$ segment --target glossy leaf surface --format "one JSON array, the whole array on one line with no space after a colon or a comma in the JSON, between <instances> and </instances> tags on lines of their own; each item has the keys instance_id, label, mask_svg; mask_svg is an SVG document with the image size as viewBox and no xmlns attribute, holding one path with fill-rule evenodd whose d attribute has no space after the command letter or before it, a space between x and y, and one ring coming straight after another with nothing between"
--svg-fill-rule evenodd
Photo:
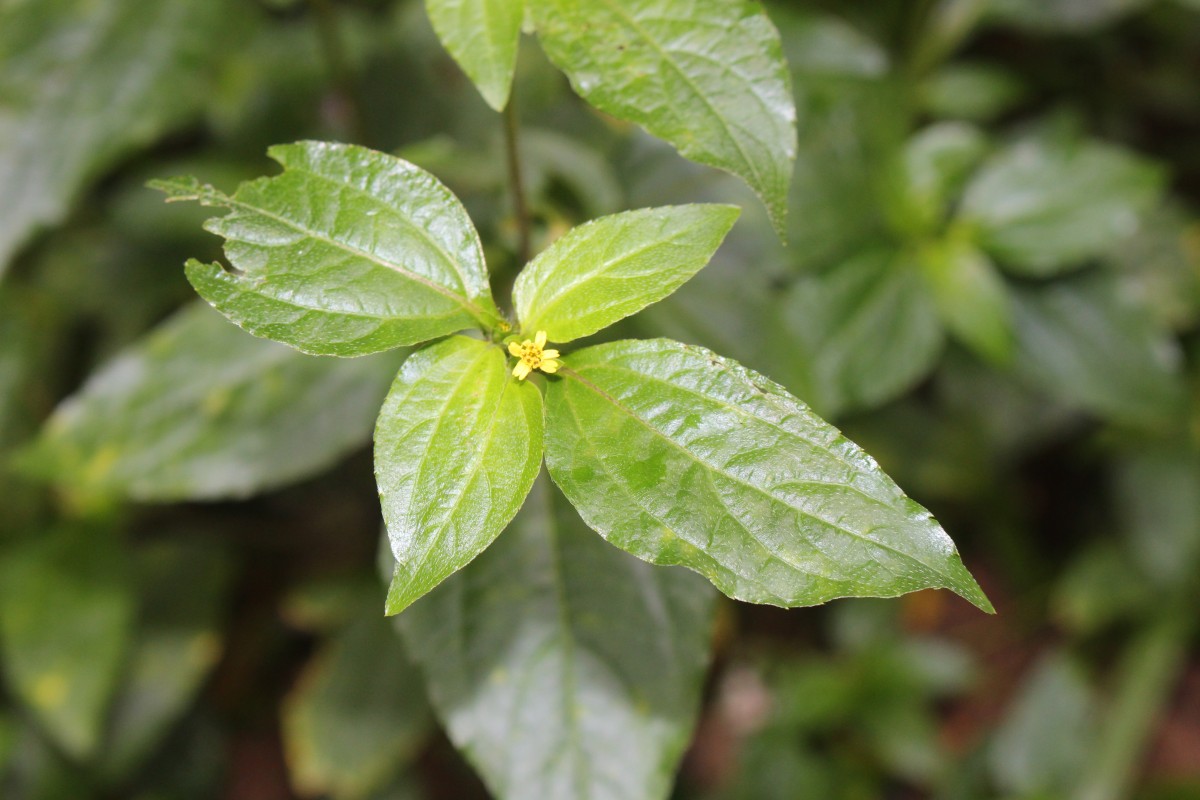
<instances>
[{"instance_id":1,"label":"glossy leaf surface","mask_svg":"<svg viewBox=\"0 0 1200 800\"><path fill-rule=\"evenodd\" d=\"M705 349L659 340L615 342L570 353L569 365L547 389L547 463L550 473L589 524L615 545L653 563L684 565L704 575L731 598L783 606L813 605L844 596L894 596L927 587L947 587L987 611L991 606L962 564L951 540L925 509L906 497L869 456L776 384Z\"/></svg>"},{"instance_id":2,"label":"glossy leaf surface","mask_svg":"<svg viewBox=\"0 0 1200 800\"><path fill-rule=\"evenodd\" d=\"M717 205L688 205L632 211L604 217L572 229L526 266L514 285L514 304L523 330L528 333L545 330L550 342L566 342L589 335L669 295L706 265L739 215L737 207Z\"/></svg>"},{"instance_id":3,"label":"glossy leaf surface","mask_svg":"<svg viewBox=\"0 0 1200 800\"><path fill-rule=\"evenodd\" d=\"M0 650L3 654L7 684L53 741L73 758L84 759L94 754L103 741L104 722L129 643L135 607L132 588L118 542L109 531L80 528L62 528L8 549L0 560Z\"/></svg>"},{"instance_id":4,"label":"glossy leaf surface","mask_svg":"<svg viewBox=\"0 0 1200 800\"><path fill-rule=\"evenodd\" d=\"M373 421L399 360L393 355L353 360L315 358L245 334L203 304L195 302L104 367L58 408L25 460L27 468L74 491L116 493L147 501L241 497L314 475L369 439Z\"/></svg>"},{"instance_id":5,"label":"glossy leaf surface","mask_svg":"<svg viewBox=\"0 0 1200 800\"><path fill-rule=\"evenodd\" d=\"M1140 216L1157 200L1163 183L1159 168L1131 153L1099 142L1063 143L1032 139L1010 146L987 161L967 188L961 212L962 219L979 228L982 245L1006 267L1022 274L1041 276L1054 274L1097 256L1138 230Z\"/></svg>"},{"instance_id":6,"label":"glossy leaf surface","mask_svg":"<svg viewBox=\"0 0 1200 800\"><path fill-rule=\"evenodd\" d=\"M515 68L524 9L523 0L426 0L426 8L434 28L446 48L467 74L493 109L501 112L507 105Z\"/></svg>"},{"instance_id":7,"label":"glossy leaf surface","mask_svg":"<svg viewBox=\"0 0 1200 800\"><path fill-rule=\"evenodd\" d=\"M531 8L540 41L550 59L567 74L577 92L600 110L633 122L672 144L688 159L729 171L745 180L764 201L778 230L783 230L788 190L796 149L795 110L778 33L759 4L739 0L531 0Z\"/></svg>"},{"instance_id":8,"label":"glossy leaf surface","mask_svg":"<svg viewBox=\"0 0 1200 800\"><path fill-rule=\"evenodd\" d=\"M375 471L390 542L397 563L387 601L387 613L396 614L481 553L516 514L540 469L543 437L542 395L534 385L511 377L505 356L497 346L458 335L419 351L403 365L379 414L375 435Z\"/></svg>"},{"instance_id":9,"label":"glossy leaf surface","mask_svg":"<svg viewBox=\"0 0 1200 800\"><path fill-rule=\"evenodd\" d=\"M482 556L400 618L410 650L420 659L436 709L451 738L478 770L498 799L551 798L558 800L660 800L667 796L694 720L708 658L713 592L703 580L682 570L654 568L612 548L584 526L569 505L545 480L539 482L511 527Z\"/></svg>"},{"instance_id":10,"label":"glossy leaf surface","mask_svg":"<svg viewBox=\"0 0 1200 800\"><path fill-rule=\"evenodd\" d=\"M15 252L39 228L60 222L83 185L132 149L149 143L199 110L214 79L214 67L221 51L210 43L232 19L245 23L236 3L225 0L164 0L148 5L140 0L39 0L0 4L0 146L0 276Z\"/></svg>"},{"instance_id":11,"label":"glossy leaf surface","mask_svg":"<svg viewBox=\"0 0 1200 800\"><path fill-rule=\"evenodd\" d=\"M233 270L192 260L187 265L188 278L202 296L245 330L313 354L355 356L414 344L471 327L493 325L497 319L479 238L461 203L431 175L398 158L357 146L314 142L275 146L268 153L286 169L281 175L245 183L231 197L189 178L152 182L173 200L190 200L231 209L231 214L210 220L205 228L227 239L225 250Z\"/></svg>"}]
</instances>

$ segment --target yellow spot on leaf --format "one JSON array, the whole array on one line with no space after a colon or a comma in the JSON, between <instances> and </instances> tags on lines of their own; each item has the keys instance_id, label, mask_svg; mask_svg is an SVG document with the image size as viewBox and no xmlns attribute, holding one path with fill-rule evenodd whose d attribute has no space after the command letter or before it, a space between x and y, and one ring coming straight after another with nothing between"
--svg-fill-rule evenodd
<instances>
[{"instance_id":1,"label":"yellow spot on leaf","mask_svg":"<svg viewBox=\"0 0 1200 800\"><path fill-rule=\"evenodd\" d=\"M68 688L67 678L58 673L46 673L39 677L33 685L31 694L33 703L43 709L52 709L60 707L66 699Z\"/></svg>"}]
</instances>

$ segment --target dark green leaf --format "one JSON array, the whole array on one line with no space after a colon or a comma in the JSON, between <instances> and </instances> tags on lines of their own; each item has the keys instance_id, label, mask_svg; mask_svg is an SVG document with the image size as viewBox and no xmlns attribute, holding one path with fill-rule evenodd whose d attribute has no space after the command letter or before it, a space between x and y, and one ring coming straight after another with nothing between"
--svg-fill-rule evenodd
<instances>
[{"instance_id":1,"label":"dark green leaf","mask_svg":"<svg viewBox=\"0 0 1200 800\"><path fill-rule=\"evenodd\" d=\"M533 384L511 377L502 350L491 344L458 335L414 353L399 373L380 412L375 435L375 471L392 550L397 563L387 601L387 614L398 613L481 553L516 514L540 469L543 443L543 412L541 394Z\"/></svg>"},{"instance_id":2,"label":"dark green leaf","mask_svg":"<svg viewBox=\"0 0 1200 800\"><path fill-rule=\"evenodd\" d=\"M634 122L673 145L687 158L732 172L746 181L763 199L778 230L783 231L788 189L796 147L795 112L778 33L759 4L740 0L531 0L531 8L541 43L550 59L567 74L577 92L598 109Z\"/></svg>"},{"instance_id":3,"label":"dark green leaf","mask_svg":"<svg viewBox=\"0 0 1200 800\"><path fill-rule=\"evenodd\" d=\"M0 643L8 685L42 727L65 752L75 759L87 759L101 746L104 717L112 699L129 641L134 612L134 596L119 544L109 531L84 528L66 528L45 534L7 552L0 562Z\"/></svg>"},{"instance_id":4,"label":"dark green leaf","mask_svg":"<svg viewBox=\"0 0 1200 800\"><path fill-rule=\"evenodd\" d=\"M1180 355L1176 342L1155 326L1143 309L1119 295L1115 283L1106 276L1088 277L1013 291L1015 332L1017 339L1016 369L1026 380L1057 397L1092 412L1135 425L1160 425L1182 409L1185 394L1180 374Z\"/></svg>"},{"instance_id":5,"label":"dark green leaf","mask_svg":"<svg viewBox=\"0 0 1200 800\"><path fill-rule=\"evenodd\" d=\"M779 374L798 394L823 414L829 416L852 410L873 408L903 393L930 371L942 350L943 336L933 298L921 275L908 260L889 250L870 250L821 273L801 276L782 297L783 329L792 358L779 364Z\"/></svg>"},{"instance_id":6,"label":"dark green leaf","mask_svg":"<svg viewBox=\"0 0 1200 800\"><path fill-rule=\"evenodd\" d=\"M201 683L220 657L222 647L218 632L223 595L230 576L229 564L217 550L194 543L164 542L148 546L137 554L140 588L141 612L122 685L117 693L106 732L102 761L104 774L111 782L123 778L161 742L170 725L185 711Z\"/></svg>"},{"instance_id":7,"label":"dark green leaf","mask_svg":"<svg viewBox=\"0 0 1200 800\"><path fill-rule=\"evenodd\" d=\"M198 292L233 321L256 335L280 341L312 354L354 356L410 345L475 326L491 327L498 321L479 239L461 203L433 176L398 158L357 146L312 142L273 146L268 153L286 169L281 175L242 184L232 198L191 178L152 182L172 200L189 200L232 209L228 215L210 220L205 228L227 239L225 251L234 269L190 260L187 275Z\"/></svg>"},{"instance_id":8,"label":"dark green leaf","mask_svg":"<svg viewBox=\"0 0 1200 800\"><path fill-rule=\"evenodd\" d=\"M997 20L1029 29L1056 32L1085 33L1111 23L1124 15L1149 4L1152 0L990 0L990 12Z\"/></svg>"},{"instance_id":9,"label":"dark green leaf","mask_svg":"<svg viewBox=\"0 0 1200 800\"><path fill-rule=\"evenodd\" d=\"M423 666L433 702L453 741L477 768L493 793L502 800L551 797L557 800L658 800L667 796L695 717L708 654L713 592L703 581L681 570L652 568L610 547L585 528L568 504L543 480L538 483L512 526L485 554L400 618L407 642Z\"/></svg>"},{"instance_id":10,"label":"dark green leaf","mask_svg":"<svg viewBox=\"0 0 1200 800\"><path fill-rule=\"evenodd\" d=\"M898 191L900 195L892 213L893 223L902 233L917 237L937 231L943 224L951 205L969 174L987 152L987 139L979 129L964 123L945 122L926 127L909 139L900 156Z\"/></svg>"},{"instance_id":11,"label":"dark green leaf","mask_svg":"<svg viewBox=\"0 0 1200 800\"><path fill-rule=\"evenodd\" d=\"M1052 275L1105 253L1110 247L1137 231L1141 216L1158 200L1163 182L1162 170L1126 150L1096 142L1068 143L1029 138L1000 151L985 164L966 190L961 215L964 221L979 228L981 245L1004 266L1022 274L1038 276Z\"/></svg>"},{"instance_id":12,"label":"dark green leaf","mask_svg":"<svg viewBox=\"0 0 1200 800\"><path fill-rule=\"evenodd\" d=\"M131 150L151 142L201 109L214 80L215 65L222 52L212 41L243 29L248 21L240 4L229 0L161 0L148 5L140 0L40 0L0 3L0 135L0 267L1 276L14 252L39 228L60 222L84 184Z\"/></svg>"},{"instance_id":13,"label":"dark green leaf","mask_svg":"<svg viewBox=\"0 0 1200 800\"><path fill-rule=\"evenodd\" d=\"M426 0L426 7L434 29L447 49L475 84L486 101L497 111L502 111L507 104L513 78L524 11L524 0Z\"/></svg>"},{"instance_id":14,"label":"dark green leaf","mask_svg":"<svg viewBox=\"0 0 1200 800\"><path fill-rule=\"evenodd\" d=\"M247 335L198 302L180 312L92 377L81 391L61 405L24 461L29 469L76 492L114 492L149 501L247 496L315 474L369 439L373 419L399 360L393 355L354 360L318 359Z\"/></svg>"},{"instance_id":15,"label":"dark green leaf","mask_svg":"<svg viewBox=\"0 0 1200 800\"><path fill-rule=\"evenodd\" d=\"M560 379L549 384L547 395L547 464L553 478L589 524L615 545L654 563L681 564L702 573L727 594L741 600L785 606L813 605L844 596L894 596L926 587L947 587L987 611L991 606L963 565L950 539L927 511L905 496L872 459L776 384L708 351L665 340L615 342L568 354Z\"/></svg>"},{"instance_id":16,"label":"dark green leaf","mask_svg":"<svg viewBox=\"0 0 1200 800\"><path fill-rule=\"evenodd\" d=\"M592 334L666 297L707 264L740 213L738 207L714 205L691 205L637 210L605 217L572 229L526 266L514 285L514 304L524 332L546 331L550 342L566 342Z\"/></svg>"},{"instance_id":17,"label":"dark green leaf","mask_svg":"<svg viewBox=\"0 0 1200 800\"><path fill-rule=\"evenodd\" d=\"M414 756L428 729L428 710L419 675L411 663L393 626L378 614L378 597L368 606L359 609L355 619L317 654L301 675L293 692L287 697L283 717L283 730L293 782L305 796L325 794L350 800L367 797L396 774L405 762Z\"/></svg>"}]
</instances>

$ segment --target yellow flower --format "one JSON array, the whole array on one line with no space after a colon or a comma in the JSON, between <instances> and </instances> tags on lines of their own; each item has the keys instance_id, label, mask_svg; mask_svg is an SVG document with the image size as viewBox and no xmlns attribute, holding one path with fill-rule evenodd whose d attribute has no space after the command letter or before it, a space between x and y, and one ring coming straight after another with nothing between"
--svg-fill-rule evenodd
<instances>
[{"instance_id":1,"label":"yellow flower","mask_svg":"<svg viewBox=\"0 0 1200 800\"><path fill-rule=\"evenodd\" d=\"M532 341L527 339L521 343L511 342L508 346L508 352L519 360L511 373L520 380L524 380L532 370L540 369L546 373L555 373L559 367L559 351L555 349L545 349L547 335L545 331L538 331Z\"/></svg>"}]
</instances>

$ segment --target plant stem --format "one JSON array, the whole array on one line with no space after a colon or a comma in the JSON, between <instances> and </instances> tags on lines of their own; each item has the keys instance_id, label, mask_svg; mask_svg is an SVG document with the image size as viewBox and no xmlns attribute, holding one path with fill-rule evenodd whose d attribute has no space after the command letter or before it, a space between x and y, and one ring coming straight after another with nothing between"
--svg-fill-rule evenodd
<instances>
[{"instance_id":1,"label":"plant stem","mask_svg":"<svg viewBox=\"0 0 1200 800\"><path fill-rule=\"evenodd\" d=\"M531 224L523 181L518 137L519 125L515 108L515 98L511 96L503 114L505 122L505 137L510 183L518 232L518 259L522 266L530 259L531 237Z\"/></svg>"}]
</instances>

